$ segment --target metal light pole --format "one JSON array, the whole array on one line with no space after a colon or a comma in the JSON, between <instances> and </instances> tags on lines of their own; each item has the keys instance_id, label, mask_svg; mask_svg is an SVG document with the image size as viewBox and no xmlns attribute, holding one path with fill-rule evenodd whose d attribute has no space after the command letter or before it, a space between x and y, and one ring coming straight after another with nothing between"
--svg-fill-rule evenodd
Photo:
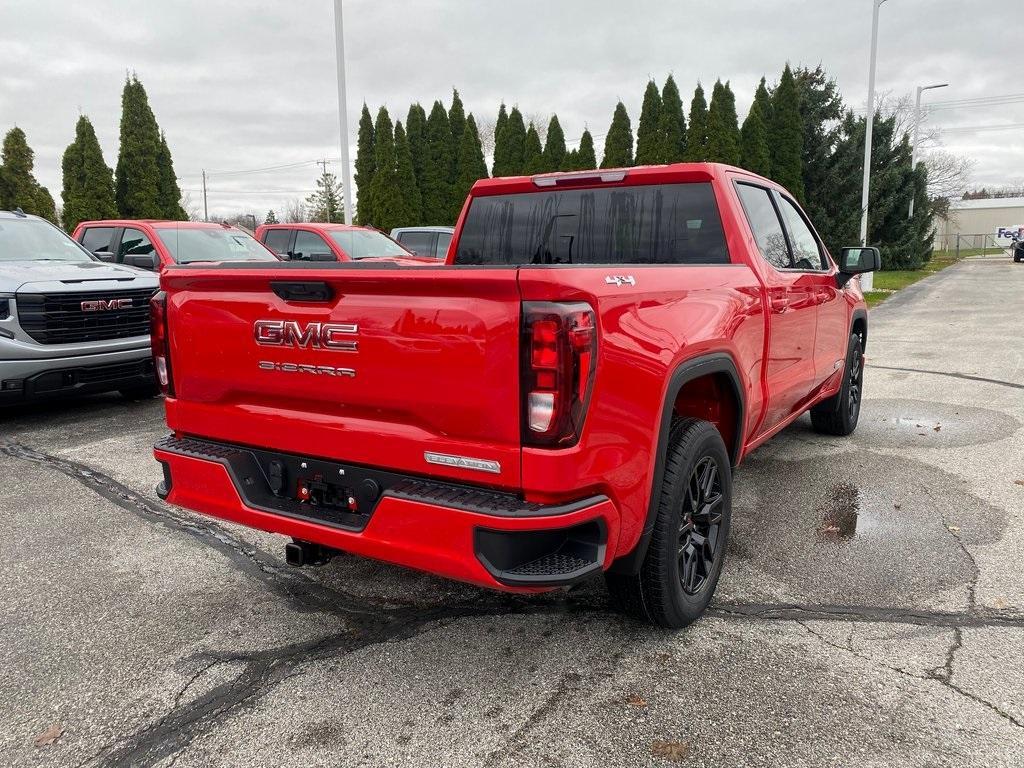
<instances>
[{"instance_id":1,"label":"metal light pole","mask_svg":"<svg viewBox=\"0 0 1024 768\"><path fill-rule=\"evenodd\" d=\"M867 240L869 196L874 108L874 98L879 11L881 5L886 0L871 0L873 8L869 66L869 76L864 161L862 188L860 240L862 246L866 246ZM861 286L864 291L870 291L873 286L873 275L869 271L861 276Z\"/></svg>"},{"instance_id":2,"label":"metal light pole","mask_svg":"<svg viewBox=\"0 0 1024 768\"><path fill-rule=\"evenodd\" d=\"M919 128L921 120L921 99L922 91L947 87L949 83L944 83L925 86L918 86L916 90L914 129L912 148L911 165L912 172L916 167L916 151L919 133ZM912 193L909 206L908 218L912 218L914 210L914 201L915 195Z\"/></svg>"},{"instance_id":3,"label":"metal light pole","mask_svg":"<svg viewBox=\"0 0 1024 768\"><path fill-rule=\"evenodd\" d=\"M343 0L334 0L335 33L336 37L336 55L340 141L344 206L344 217L345 223L351 225L353 220L353 205L349 151L344 48L343 20L342 7Z\"/></svg>"}]
</instances>

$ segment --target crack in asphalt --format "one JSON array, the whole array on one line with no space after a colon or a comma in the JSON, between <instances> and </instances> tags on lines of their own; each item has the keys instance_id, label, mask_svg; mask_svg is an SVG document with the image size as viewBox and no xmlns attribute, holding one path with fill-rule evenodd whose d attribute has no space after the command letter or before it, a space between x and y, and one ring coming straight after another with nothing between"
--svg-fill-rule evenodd
<instances>
[{"instance_id":1,"label":"crack in asphalt","mask_svg":"<svg viewBox=\"0 0 1024 768\"><path fill-rule=\"evenodd\" d=\"M1016 389L1024 389L1024 383L1020 383L956 372L880 365L868 363L868 367L885 370L924 374L943 376L978 382L989 383Z\"/></svg>"},{"instance_id":2,"label":"crack in asphalt","mask_svg":"<svg viewBox=\"0 0 1024 768\"><path fill-rule=\"evenodd\" d=\"M484 616L611 613L605 600L573 590L546 596L522 596L488 592L447 605L402 605L391 607L354 596L277 565L268 554L246 544L212 522L190 518L144 497L105 474L78 462L44 453L18 443L0 444L0 451L16 459L36 463L58 471L125 510L169 530L195 537L227 556L243 570L304 610L323 612L345 620L346 630L311 640L245 654L205 650L187 660L206 662L183 682L165 715L135 732L106 745L82 764L97 763L110 767L152 765L180 752L231 714L251 705L284 681L299 673L303 665L348 654L373 645L406 640L449 621ZM968 612L921 611L875 606L816 605L755 603L714 603L707 615L724 620L794 621L828 644L859 656L851 648L831 643L810 628L806 621L892 623L953 628L955 640L947 656L946 673L931 678L996 712L1018 727L1024 727L1016 718L951 682L953 660L963 627L1024 627L1024 615L995 613L977 609L973 588ZM186 693L204 673L218 664L241 664L240 674L183 704ZM563 676L556 691L510 737L509 744L555 707L579 681L577 672L577 679ZM887 667L901 674L919 678L903 669Z\"/></svg>"}]
</instances>

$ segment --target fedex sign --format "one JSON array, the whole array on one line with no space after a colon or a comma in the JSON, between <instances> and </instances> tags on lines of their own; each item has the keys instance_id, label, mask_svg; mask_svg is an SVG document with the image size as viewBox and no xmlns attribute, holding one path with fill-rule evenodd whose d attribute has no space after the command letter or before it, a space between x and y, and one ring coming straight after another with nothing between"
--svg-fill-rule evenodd
<instances>
[{"instance_id":1,"label":"fedex sign","mask_svg":"<svg viewBox=\"0 0 1024 768\"><path fill-rule=\"evenodd\" d=\"M1024 226L1020 225L1015 226L1003 227L998 227L996 234L996 239L1024 239Z\"/></svg>"}]
</instances>

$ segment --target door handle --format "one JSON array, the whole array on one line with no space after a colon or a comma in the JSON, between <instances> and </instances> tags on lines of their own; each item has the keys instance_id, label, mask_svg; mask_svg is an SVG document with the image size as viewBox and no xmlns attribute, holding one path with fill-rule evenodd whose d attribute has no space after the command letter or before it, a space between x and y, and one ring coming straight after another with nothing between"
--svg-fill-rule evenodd
<instances>
[{"instance_id":1,"label":"door handle","mask_svg":"<svg viewBox=\"0 0 1024 768\"><path fill-rule=\"evenodd\" d=\"M790 303L788 297L782 296L777 297L772 297L770 300L771 312L780 314L785 312L789 309Z\"/></svg>"}]
</instances>

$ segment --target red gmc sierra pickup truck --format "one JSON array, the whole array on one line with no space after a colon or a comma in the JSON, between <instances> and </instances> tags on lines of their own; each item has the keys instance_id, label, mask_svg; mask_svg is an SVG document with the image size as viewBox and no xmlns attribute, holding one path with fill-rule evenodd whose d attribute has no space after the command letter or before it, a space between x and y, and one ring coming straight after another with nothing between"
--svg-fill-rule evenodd
<instances>
[{"instance_id":1,"label":"red gmc sierra pickup truck","mask_svg":"<svg viewBox=\"0 0 1024 768\"><path fill-rule=\"evenodd\" d=\"M771 181L733 167L707 163L479 180L465 203L445 265L296 262L170 266L152 303L154 363L165 391L169 435L154 446L165 477L157 490L169 503L293 538L285 553L291 565L321 562L342 550L497 589L528 592L560 587L603 571L614 601L627 612L662 626L680 627L696 619L708 605L721 572L731 515L732 469L749 452L809 409L816 430L842 436L855 430L860 407L868 317L856 274L879 268L876 248L848 248L834 261L793 197Z\"/></svg>"}]
</instances>

